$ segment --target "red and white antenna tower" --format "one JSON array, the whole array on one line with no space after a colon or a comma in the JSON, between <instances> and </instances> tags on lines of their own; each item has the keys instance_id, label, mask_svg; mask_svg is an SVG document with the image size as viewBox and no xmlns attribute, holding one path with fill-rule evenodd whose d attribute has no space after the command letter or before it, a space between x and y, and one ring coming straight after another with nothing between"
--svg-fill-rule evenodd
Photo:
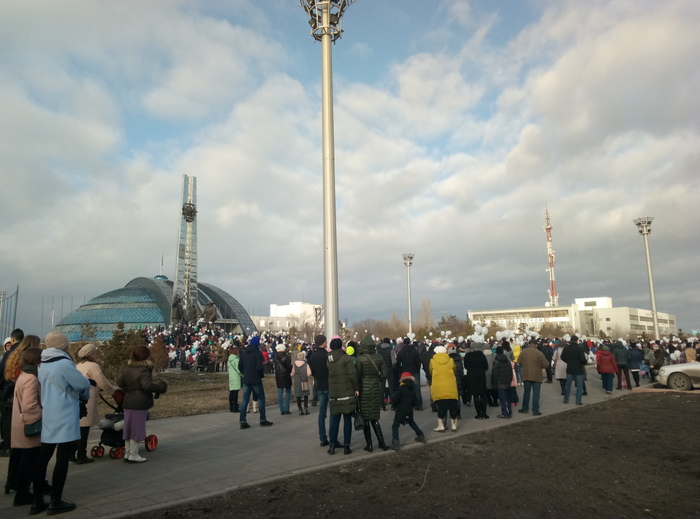
<instances>
[{"instance_id":1,"label":"red and white antenna tower","mask_svg":"<svg viewBox=\"0 0 700 519\"><path fill-rule=\"evenodd\" d=\"M551 234L552 226L547 208L545 212L546 222L544 229L546 234L547 242L548 264L547 272L549 273L550 282L549 283L549 289L548 293L550 298L549 303L550 306L558 306L558 294L556 286L554 267L554 262L555 254L552 245L552 236Z\"/></svg>"}]
</instances>

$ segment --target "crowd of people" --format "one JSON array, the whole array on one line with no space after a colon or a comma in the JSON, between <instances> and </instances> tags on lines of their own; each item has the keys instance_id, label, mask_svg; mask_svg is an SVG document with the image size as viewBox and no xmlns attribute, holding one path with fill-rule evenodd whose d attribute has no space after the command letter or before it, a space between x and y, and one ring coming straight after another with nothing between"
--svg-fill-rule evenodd
<instances>
[{"instance_id":1,"label":"crowd of people","mask_svg":"<svg viewBox=\"0 0 700 519\"><path fill-rule=\"evenodd\" d=\"M116 384L112 384L103 374L97 355L97 346L89 342L77 351L75 361L69 350L70 342L66 336L58 332L50 332L43 341L36 335L25 335L21 329L15 329L5 342L5 351L0 364L0 414L2 443L0 453L9 457L5 494L15 491L13 506L30 506L30 515L46 511L51 516L75 510L76 504L62 499L70 462L83 464L95 461L86 453L90 430L99 420L98 400L101 390L123 403L123 437L125 448L124 460L129 463L141 463L147 460L139 455L139 446L144 440L148 409L152 407L154 397L167 390L167 383L154 379L150 348L140 345L131 351L129 360ZM46 478L48 465L53 457L55 461L50 483ZM44 500L49 495L49 504Z\"/></svg>"},{"instance_id":2,"label":"crowd of people","mask_svg":"<svg viewBox=\"0 0 700 519\"><path fill-rule=\"evenodd\" d=\"M364 451L400 449L400 427L408 424L417 443L427 441L413 417L424 409L421 380L424 375L429 389L429 408L437 414L435 432L457 431L464 408L474 408L476 420L489 419L489 408L499 408L498 419L511 419L514 406L521 413L540 415L540 385L559 381L564 404L568 402L575 386L575 404L582 405L588 376L586 366L595 365L605 392L611 394L617 377L617 390L631 389L647 376L652 383L663 364L698 361L698 344L691 339L683 341L609 341L567 336L553 339L511 334L500 339L475 337L416 342L413 337L379 340L367 334L359 343L318 335L310 345L281 334L231 335L219 327L200 325L165 328L140 331L149 346L161 339L168 349L171 368L190 370L192 365L213 371L227 371L229 383L229 411L238 414L240 429L250 429L249 416L257 413L260 427L270 427L263 380L266 374L274 376L280 415L289 415L293 396L300 417L309 415L309 406L318 407L317 427L320 445L331 455L341 451L351 455L353 430L364 433ZM167 384L155 378L150 346L134 347L120 377L113 384L103 375L96 344L85 345L71 357L68 338L57 332L50 332L43 341L18 329L7 338L0 368L0 454L10 455L5 493L14 492L15 506L31 505L30 514L46 510L52 515L74 510L75 504L62 499L70 461L81 464L93 462L87 448L90 430L99 422L98 398L101 391L112 396L123 405L124 460L132 464L145 462L138 449L145 438L148 413L158 395L167 391ZM392 410L391 442L386 442L380 423L381 411ZM46 478L47 466L56 457L50 484Z\"/></svg>"}]
</instances>

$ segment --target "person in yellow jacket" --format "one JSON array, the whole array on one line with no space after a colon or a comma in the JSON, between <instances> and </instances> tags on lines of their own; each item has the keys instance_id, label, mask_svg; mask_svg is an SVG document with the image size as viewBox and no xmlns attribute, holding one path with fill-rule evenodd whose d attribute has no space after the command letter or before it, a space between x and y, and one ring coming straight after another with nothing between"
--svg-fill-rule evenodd
<instances>
[{"instance_id":1,"label":"person in yellow jacket","mask_svg":"<svg viewBox=\"0 0 700 519\"><path fill-rule=\"evenodd\" d=\"M434 350L435 353L430 362L429 368L432 379L432 383L430 387L431 398L435 403L437 407L438 417L438 426L434 429L437 433L446 431L445 422L448 410L450 415L452 432L457 430L458 400L458 392L455 365L454 361L447 353L447 349L443 346L437 346Z\"/></svg>"}]
</instances>

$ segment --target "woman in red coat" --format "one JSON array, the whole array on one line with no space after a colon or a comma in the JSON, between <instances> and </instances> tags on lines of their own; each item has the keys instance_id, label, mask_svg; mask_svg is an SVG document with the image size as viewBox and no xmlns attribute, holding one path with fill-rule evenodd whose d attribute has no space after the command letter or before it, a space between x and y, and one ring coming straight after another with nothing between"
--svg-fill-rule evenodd
<instances>
[{"instance_id":1,"label":"woman in red coat","mask_svg":"<svg viewBox=\"0 0 700 519\"><path fill-rule=\"evenodd\" d=\"M603 387L607 394L611 394L613 388L614 376L618 369L614 356L607 345L602 345L596 354L596 361L597 371L601 374Z\"/></svg>"}]
</instances>

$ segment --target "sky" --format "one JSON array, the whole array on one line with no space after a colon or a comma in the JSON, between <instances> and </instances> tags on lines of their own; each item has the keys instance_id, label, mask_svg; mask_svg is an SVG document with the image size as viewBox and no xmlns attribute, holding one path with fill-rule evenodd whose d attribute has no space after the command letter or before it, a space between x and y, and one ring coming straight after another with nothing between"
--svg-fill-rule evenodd
<instances>
[{"instance_id":1,"label":"sky","mask_svg":"<svg viewBox=\"0 0 700 519\"><path fill-rule=\"evenodd\" d=\"M544 215L550 212L559 303L566 306L583 297L611 297L615 306L651 308L643 239L632 221L641 216L654 216L649 242L658 311L675 314L682 330L700 329L699 219L700 138L700 3L695 0L450 0L356 0L342 19L343 36L333 47L339 315L348 324L367 318L407 317L407 274L401 253L415 253L411 274L414 323L423 300L430 300L436 321L444 314L466 318L467 311L538 306L550 300ZM270 304L323 303L321 45L310 36L307 16L295 0L124 0L117 2L70 0L0 0L0 177L4 207L1 230L0 290L20 290L17 324L27 333L46 334L55 320L95 296L126 285L133 278L160 274L174 278L183 173L198 178L198 280L224 288L253 315L268 314Z\"/></svg>"}]
</instances>

